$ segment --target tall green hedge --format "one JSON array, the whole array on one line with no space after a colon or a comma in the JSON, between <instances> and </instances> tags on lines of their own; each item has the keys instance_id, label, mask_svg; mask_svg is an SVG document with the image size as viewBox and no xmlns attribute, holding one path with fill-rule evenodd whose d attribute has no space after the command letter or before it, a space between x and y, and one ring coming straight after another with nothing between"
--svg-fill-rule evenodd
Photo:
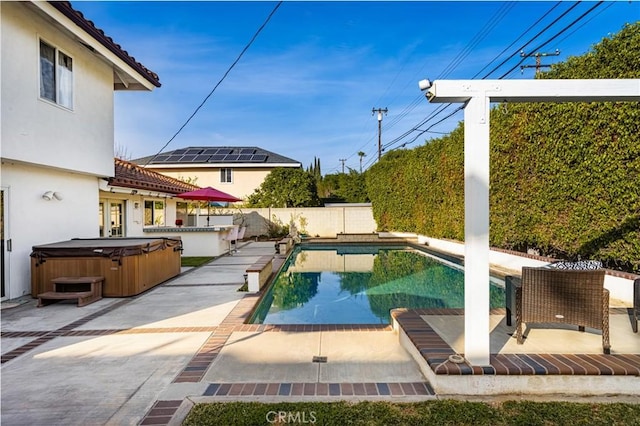
<instances>
[{"instance_id":1,"label":"tall green hedge","mask_svg":"<svg viewBox=\"0 0 640 426\"><path fill-rule=\"evenodd\" d=\"M491 138L490 239L493 246L518 250L537 249L543 254L564 258L589 258L603 260L607 266L640 273L640 108L638 103L584 103L533 103L500 105L491 111ZM367 185L377 223L381 230L411 231L435 237L463 240L464 230L463 161L463 126L459 125L451 134L414 149L391 152L367 172ZM625 27L613 37L604 39L585 55L570 58L539 78L573 79L578 78L640 78L640 22Z\"/></svg>"},{"instance_id":2,"label":"tall green hedge","mask_svg":"<svg viewBox=\"0 0 640 426\"><path fill-rule=\"evenodd\" d=\"M454 239L462 239L464 234L464 171L460 166L463 161L463 134L461 126L450 134L427 145L411 150L392 151L366 172L367 188L379 230L414 231L422 234Z\"/></svg>"}]
</instances>

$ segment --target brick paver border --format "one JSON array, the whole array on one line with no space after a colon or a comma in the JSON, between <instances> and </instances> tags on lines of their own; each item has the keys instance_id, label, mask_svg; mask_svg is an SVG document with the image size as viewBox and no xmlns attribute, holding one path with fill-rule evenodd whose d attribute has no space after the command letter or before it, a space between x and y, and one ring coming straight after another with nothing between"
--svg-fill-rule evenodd
<instances>
[{"instance_id":1,"label":"brick paver border","mask_svg":"<svg viewBox=\"0 0 640 426\"><path fill-rule=\"evenodd\" d=\"M449 356L457 354L420 315L462 315L463 311L458 309L444 310L400 310L393 310L392 315L435 374L450 375L612 375L621 375L640 376L640 354L494 354L490 355L490 366L472 366L468 362L458 363L451 361ZM627 312L625 308L612 308L613 313L623 314ZM491 313L504 313L502 309Z\"/></svg>"}]
</instances>

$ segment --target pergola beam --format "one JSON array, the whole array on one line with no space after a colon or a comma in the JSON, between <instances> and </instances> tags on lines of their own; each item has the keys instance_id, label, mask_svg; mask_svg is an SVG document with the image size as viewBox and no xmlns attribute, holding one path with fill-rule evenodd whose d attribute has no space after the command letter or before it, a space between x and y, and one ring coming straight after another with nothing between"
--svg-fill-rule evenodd
<instances>
[{"instance_id":1,"label":"pergola beam","mask_svg":"<svg viewBox=\"0 0 640 426\"><path fill-rule=\"evenodd\" d=\"M465 357L472 365L490 365L489 294L489 250L489 194L490 140L490 102L567 102L640 101L640 79L560 80L542 80L450 80L436 81L429 87L429 81L420 82L421 88L428 89L426 95L431 103L467 103L464 112L465 227L465 314L464 329Z\"/></svg>"},{"instance_id":2,"label":"pergola beam","mask_svg":"<svg viewBox=\"0 0 640 426\"><path fill-rule=\"evenodd\" d=\"M428 91L426 95L430 102L437 103L458 103L465 102L480 93L485 93L494 102L586 102L619 101L640 101L640 79L607 79L585 80L579 80L449 80L435 81Z\"/></svg>"}]
</instances>

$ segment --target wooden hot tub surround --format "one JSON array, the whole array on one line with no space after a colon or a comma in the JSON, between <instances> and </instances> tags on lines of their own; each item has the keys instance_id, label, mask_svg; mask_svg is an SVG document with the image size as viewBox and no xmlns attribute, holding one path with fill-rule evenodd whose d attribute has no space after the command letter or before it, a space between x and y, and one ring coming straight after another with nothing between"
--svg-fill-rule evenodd
<instances>
[{"instance_id":1,"label":"wooden hot tub surround","mask_svg":"<svg viewBox=\"0 0 640 426\"><path fill-rule=\"evenodd\" d=\"M106 297L123 297L137 295L179 274L182 245L180 238L159 238L118 238L76 239L33 247L31 255L31 293L33 297L46 292L54 291L52 280L58 277L104 276L102 294Z\"/></svg>"}]
</instances>

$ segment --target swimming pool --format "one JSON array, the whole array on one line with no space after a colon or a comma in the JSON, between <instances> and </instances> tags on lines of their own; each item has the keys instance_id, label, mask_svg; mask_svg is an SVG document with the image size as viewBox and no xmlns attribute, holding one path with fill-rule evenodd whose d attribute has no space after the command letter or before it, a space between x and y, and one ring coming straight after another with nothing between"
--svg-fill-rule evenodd
<instances>
[{"instance_id":1,"label":"swimming pool","mask_svg":"<svg viewBox=\"0 0 640 426\"><path fill-rule=\"evenodd\" d=\"M321 246L310 245L296 247L261 300L251 319L250 323L277 324L390 324L390 309L401 307L410 309L423 308L464 308L464 274L460 265L438 258L424 251L404 246L369 246L355 245ZM491 277L490 302L492 308L504 306L504 281Z\"/></svg>"}]
</instances>

